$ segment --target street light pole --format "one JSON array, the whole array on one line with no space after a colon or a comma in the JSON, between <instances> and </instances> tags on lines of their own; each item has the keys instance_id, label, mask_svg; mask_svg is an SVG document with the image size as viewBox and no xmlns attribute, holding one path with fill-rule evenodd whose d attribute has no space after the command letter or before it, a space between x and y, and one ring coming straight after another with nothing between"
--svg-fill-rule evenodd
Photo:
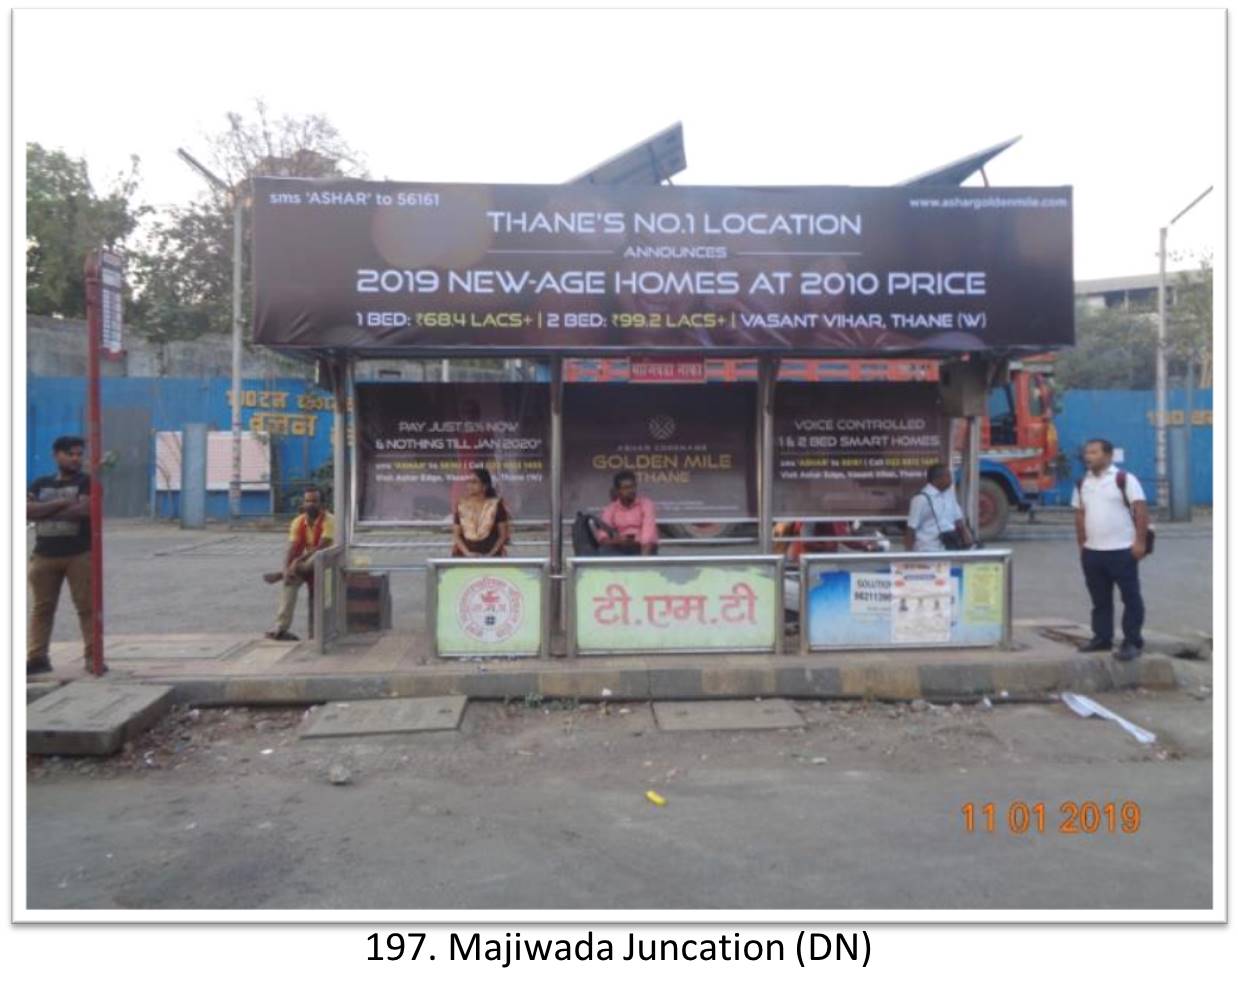
<instances>
[{"instance_id":1,"label":"street light pole","mask_svg":"<svg viewBox=\"0 0 1238 996\"><path fill-rule=\"evenodd\" d=\"M1166 246L1168 226L1159 228L1158 330L1157 335L1156 372L1156 435L1155 440L1157 505L1162 510L1167 508L1169 503L1169 488L1167 458L1167 334L1166 311Z\"/></svg>"},{"instance_id":2,"label":"street light pole","mask_svg":"<svg viewBox=\"0 0 1238 996\"><path fill-rule=\"evenodd\" d=\"M242 317L243 215L244 202L238 189L230 186L210 171L182 148L177 148L177 155L217 189L228 194L233 208L232 341L231 439L231 470L229 490L229 515L232 523L239 519L241 512L242 451L242 385L241 376L243 321Z\"/></svg>"},{"instance_id":3,"label":"street light pole","mask_svg":"<svg viewBox=\"0 0 1238 996\"><path fill-rule=\"evenodd\" d=\"M1166 248L1168 229L1208 195L1214 189L1211 185L1199 195L1159 230L1158 330L1156 364L1156 448L1157 504L1163 511L1169 505L1169 486L1167 460L1167 350L1166 289Z\"/></svg>"}]
</instances>

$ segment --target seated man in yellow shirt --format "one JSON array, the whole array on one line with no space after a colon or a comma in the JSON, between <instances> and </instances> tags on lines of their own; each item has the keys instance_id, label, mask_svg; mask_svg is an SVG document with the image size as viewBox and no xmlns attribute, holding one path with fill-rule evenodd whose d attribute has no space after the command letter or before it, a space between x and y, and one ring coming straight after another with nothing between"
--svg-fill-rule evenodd
<instances>
[{"instance_id":1,"label":"seated man in yellow shirt","mask_svg":"<svg viewBox=\"0 0 1238 996\"><path fill-rule=\"evenodd\" d=\"M299 589L302 583L313 579L313 558L316 553L331 546L334 539L334 517L322 507L322 495L318 488L311 486L305 489L302 502L302 513L293 520L289 533L289 541L283 570L265 574L264 578L269 584L283 580L280 603L274 627L265 634L268 638L279 640L299 640L289 629L294 617Z\"/></svg>"}]
</instances>

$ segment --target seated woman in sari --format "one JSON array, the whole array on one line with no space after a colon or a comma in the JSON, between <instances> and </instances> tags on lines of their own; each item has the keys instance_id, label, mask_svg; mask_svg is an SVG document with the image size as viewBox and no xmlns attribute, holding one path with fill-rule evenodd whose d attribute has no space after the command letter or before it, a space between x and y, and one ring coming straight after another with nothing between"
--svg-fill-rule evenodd
<instances>
[{"instance_id":1,"label":"seated woman in sari","mask_svg":"<svg viewBox=\"0 0 1238 996\"><path fill-rule=\"evenodd\" d=\"M465 493L456 506L453 518L453 557L493 557L504 556L511 537L510 520L502 500L498 497L489 472L482 467L473 471L465 484Z\"/></svg>"}]
</instances>

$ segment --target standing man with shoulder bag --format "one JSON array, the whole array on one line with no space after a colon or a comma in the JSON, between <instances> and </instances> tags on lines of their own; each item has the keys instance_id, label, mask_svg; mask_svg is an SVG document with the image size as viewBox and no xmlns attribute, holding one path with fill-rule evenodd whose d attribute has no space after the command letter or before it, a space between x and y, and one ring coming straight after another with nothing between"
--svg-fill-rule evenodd
<instances>
[{"instance_id":1,"label":"standing man with shoulder bag","mask_svg":"<svg viewBox=\"0 0 1238 996\"><path fill-rule=\"evenodd\" d=\"M1084 460L1089 472L1076 485L1072 499L1083 572L1092 604L1092 639L1079 649L1081 653L1111 650L1114 632L1114 585L1121 592L1123 606L1122 626L1124 641L1115 656L1119 661L1131 661L1139 656L1143 647L1142 629L1145 613L1138 572L1138 563L1153 550L1154 533L1149 525L1145 493L1135 476L1113 466L1113 443L1104 439L1091 439L1084 447Z\"/></svg>"},{"instance_id":2,"label":"standing man with shoulder bag","mask_svg":"<svg viewBox=\"0 0 1238 996\"><path fill-rule=\"evenodd\" d=\"M943 464L935 464L927 470L925 487L912 498L904 536L904 546L910 552L932 552L969 549L974 543L962 510L954 494L953 479L949 468Z\"/></svg>"}]
</instances>

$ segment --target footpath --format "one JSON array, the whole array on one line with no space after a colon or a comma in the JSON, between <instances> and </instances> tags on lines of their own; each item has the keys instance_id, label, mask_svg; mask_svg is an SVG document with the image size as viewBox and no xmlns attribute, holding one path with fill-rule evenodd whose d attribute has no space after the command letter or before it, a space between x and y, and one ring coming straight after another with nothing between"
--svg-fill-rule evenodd
<instances>
[{"instance_id":1,"label":"footpath","mask_svg":"<svg viewBox=\"0 0 1238 996\"><path fill-rule=\"evenodd\" d=\"M1169 689L1179 684L1179 667L1211 656L1210 641L1147 632L1145 654L1126 664L1106 653L1081 655L1077 649L1090 635L1086 627L1066 619L1017 621L1013 648L838 652L807 655L695 655L444 661L430 657L423 634L401 631L347 636L324 655L311 643L281 643L234 634L124 635L106 641L109 672L99 679L85 673L79 644L52 644L55 670L48 680L27 683L27 747L35 753L112 753L174 706L309 706L328 702L453 696L492 700L665 701L780 698L861 699L949 703L1041 700L1067 690L1088 694L1135 687Z\"/></svg>"}]
</instances>

